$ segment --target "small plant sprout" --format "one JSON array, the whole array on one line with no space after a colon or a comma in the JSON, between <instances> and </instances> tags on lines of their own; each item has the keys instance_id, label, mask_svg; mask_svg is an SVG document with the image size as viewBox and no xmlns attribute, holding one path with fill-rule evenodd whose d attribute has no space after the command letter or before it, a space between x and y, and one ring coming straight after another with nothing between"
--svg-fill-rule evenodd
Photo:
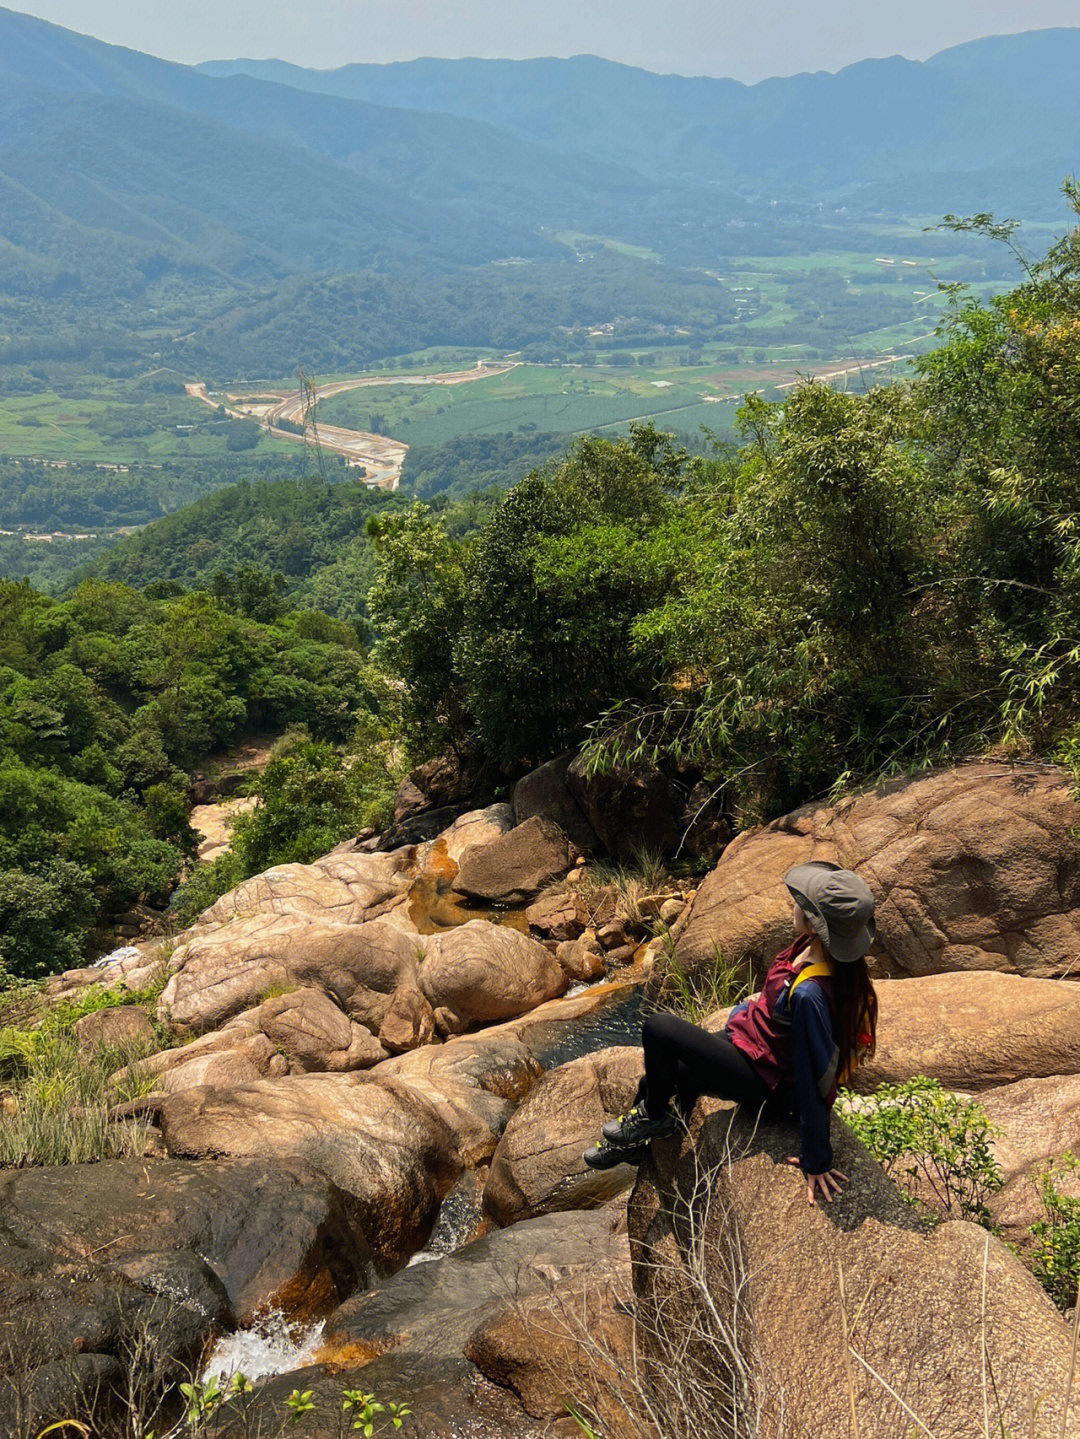
<instances>
[{"instance_id":1,"label":"small plant sprout","mask_svg":"<svg viewBox=\"0 0 1080 1439\"><path fill-rule=\"evenodd\" d=\"M185 1420L189 1427L196 1430L202 1427L220 1406L226 1396L220 1385L220 1377L211 1377L204 1381L183 1382L178 1386L186 1402Z\"/></svg>"},{"instance_id":2,"label":"small plant sprout","mask_svg":"<svg viewBox=\"0 0 1080 1439\"><path fill-rule=\"evenodd\" d=\"M286 1406L290 1411L290 1418L293 1423L299 1421L302 1416L315 1408L313 1400L313 1390L301 1391L293 1389L285 1401Z\"/></svg>"},{"instance_id":3,"label":"small plant sprout","mask_svg":"<svg viewBox=\"0 0 1080 1439\"><path fill-rule=\"evenodd\" d=\"M388 1402L384 1404L378 1401L373 1393L369 1393L359 1390L342 1390L343 1411L353 1411L352 1429L360 1431L365 1439L372 1439L378 1415L385 1414L396 1431L401 1428L403 1419L413 1411L406 1405L401 1403Z\"/></svg>"}]
</instances>

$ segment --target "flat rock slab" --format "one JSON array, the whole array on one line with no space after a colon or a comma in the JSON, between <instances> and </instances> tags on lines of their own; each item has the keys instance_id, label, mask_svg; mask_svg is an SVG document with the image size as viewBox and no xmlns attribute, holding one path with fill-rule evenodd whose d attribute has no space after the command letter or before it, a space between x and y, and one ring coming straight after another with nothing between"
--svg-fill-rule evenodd
<instances>
[{"instance_id":1,"label":"flat rock slab","mask_svg":"<svg viewBox=\"0 0 1080 1439\"><path fill-rule=\"evenodd\" d=\"M1047 978L1072 972L1080 952L1080 853L1075 836L1080 814L1065 773L1044 765L971 762L921 778L896 780L835 807L811 805L733 840L700 888L677 946L681 962L691 969L711 964L718 949L729 960L747 959L762 967L791 939L791 902L782 877L791 866L813 859L829 860L860 873L877 897L878 959L892 972L919 975L958 970L994 970Z\"/></svg>"},{"instance_id":2,"label":"flat rock slab","mask_svg":"<svg viewBox=\"0 0 1080 1439\"><path fill-rule=\"evenodd\" d=\"M858 1071L852 1086L863 1091L923 1073L937 1079L946 1087L967 1091L982 1090L1023 1079L1080 1072L1080 985L1066 980L1044 980L991 972L965 972L883 981L877 987L879 1010L877 1054Z\"/></svg>"}]
</instances>

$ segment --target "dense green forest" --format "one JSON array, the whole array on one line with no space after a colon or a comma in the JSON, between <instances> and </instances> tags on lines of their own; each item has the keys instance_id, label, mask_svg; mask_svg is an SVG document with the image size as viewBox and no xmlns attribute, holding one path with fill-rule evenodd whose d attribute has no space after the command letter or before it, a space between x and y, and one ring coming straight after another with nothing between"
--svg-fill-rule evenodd
<instances>
[{"instance_id":1,"label":"dense green forest","mask_svg":"<svg viewBox=\"0 0 1080 1439\"><path fill-rule=\"evenodd\" d=\"M558 469L531 475L495 507L479 534L463 543L423 506L380 520L379 575L370 600L378 663L404 680L407 719L420 749L472 741L500 760L540 760L558 747L590 737L597 763L695 760L746 814L772 815L853 778L989 746L1036 749L1080 761L1076 684L1080 653L1075 518L1080 509L1076 460L1080 447L1080 232L1075 230L1035 265L1022 285L985 307L957 292L939 348L922 360L912 382L855 396L808 383L781 405L752 399L741 412L742 447L736 454L694 459L646 426L622 441L584 439ZM978 228L1012 242L1014 230L980 217Z\"/></svg>"},{"instance_id":2,"label":"dense green forest","mask_svg":"<svg viewBox=\"0 0 1080 1439\"><path fill-rule=\"evenodd\" d=\"M473 493L506 487L524 479L525 475L565 449L565 436L549 434L506 434L465 436L440 446L411 446L406 455L399 490L421 500L439 495L461 499Z\"/></svg>"},{"instance_id":3,"label":"dense green forest","mask_svg":"<svg viewBox=\"0 0 1080 1439\"><path fill-rule=\"evenodd\" d=\"M33 975L78 963L109 918L141 899L163 905L195 850L188 820L188 772L200 759L251 729L279 732L300 724L311 738L341 745L362 731L371 739L391 698L385 680L369 669L352 628L321 614L282 610L272 582L260 572L241 571L218 579L215 595L202 590L160 600L121 584L89 580L63 602L44 597L25 584L0 580L0 962L10 974Z\"/></svg>"},{"instance_id":4,"label":"dense green forest","mask_svg":"<svg viewBox=\"0 0 1080 1439\"><path fill-rule=\"evenodd\" d=\"M355 480L332 484L315 477L296 482L247 481L212 494L116 544L91 567L95 575L138 588L168 586L180 591L211 587L215 575L250 567L281 578L294 603L301 603L317 591L328 610L360 622L366 611L366 595L374 576L374 558L367 524L378 508L395 501Z\"/></svg>"},{"instance_id":5,"label":"dense green forest","mask_svg":"<svg viewBox=\"0 0 1080 1439\"><path fill-rule=\"evenodd\" d=\"M141 526L191 503L208 492L246 481L298 480L311 465L303 452L286 451L275 454L228 454L189 460L177 459L154 464L107 465L91 462L67 461L60 463L17 457L0 457L0 512L6 524L31 528L96 531ZM322 464L334 475L346 476L345 463L335 456L325 456Z\"/></svg>"}]
</instances>

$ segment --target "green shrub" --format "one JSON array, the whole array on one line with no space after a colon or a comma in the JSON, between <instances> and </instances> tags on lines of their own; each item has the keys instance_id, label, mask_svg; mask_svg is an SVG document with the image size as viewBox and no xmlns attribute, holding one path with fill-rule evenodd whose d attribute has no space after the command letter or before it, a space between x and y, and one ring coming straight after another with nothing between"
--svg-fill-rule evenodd
<instances>
[{"instance_id":1,"label":"green shrub","mask_svg":"<svg viewBox=\"0 0 1080 1439\"><path fill-rule=\"evenodd\" d=\"M119 984L114 986L92 985L80 992L78 999L49 1004L42 985L21 981L0 988L0 1079L25 1078L50 1044L57 1040L74 1042L72 1032L77 1021L89 1014L113 1007L140 1005L150 1010L158 1047L165 1048L175 1042L173 1034L153 1017L155 1006L167 980L167 966L164 958L152 983L137 991Z\"/></svg>"},{"instance_id":2,"label":"green shrub","mask_svg":"<svg viewBox=\"0 0 1080 1439\"><path fill-rule=\"evenodd\" d=\"M1036 1177L1044 1217L1030 1227L1035 1241L1033 1260L1034 1272L1056 1304L1064 1310L1077 1303L1080 1280L1080 1198L1061 1193L1058 1187L1067 1176L1080 1170L1080 1159L1069 1150Z\"/></svg>"},{"instance_id":3,"label":"green shrub","mask_svg":"<svg viewBox=\"0 0 1080 1439\"><path fill-rule=\"evenodd\" d=\"M95 907L91 874L83 867L65 860L55 860L30 868L0 869L0 969L13 978L31 978L76 967L83 962L84 932Z\"/></svg>"},{"instance_id":4,"label":"green shrub","mask_svg":"<svg viewBox=\"0 0 1080 1439\"><path fill-rule=\"evenodd\" d=\"M937 1080L917 1075L901 1084L881 1086L872 1096L860 1096L842 1090L839 1109L850 1128L913 1202L926 1202L931 1195L933 1208L943 1217L989 1222L988 1197L1002 1186L1002 1175L991 1148L996 1131L981 1107L944 1089Z\"/></svg>"}]
</instances>

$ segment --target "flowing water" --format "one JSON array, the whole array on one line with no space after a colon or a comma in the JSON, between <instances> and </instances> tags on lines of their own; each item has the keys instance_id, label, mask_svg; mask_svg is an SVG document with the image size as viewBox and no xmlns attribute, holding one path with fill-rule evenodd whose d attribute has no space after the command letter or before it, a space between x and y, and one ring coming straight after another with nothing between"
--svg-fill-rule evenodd
<instances>
[{"instance_id":1,"label":"flowing water","mask_svg":"<svg viewBox=\"0 0 1080 1439\"><path fill-rule=\"evenodd\" d=\"M237 1372L254 1381L311 1364L319 1345L324 1327L324 1320L308 1326L293 1325L280 1313L270 1312L250 1328L225 1335L216 1342L203 1365L200 1380L205 1383L211 1377L224 1375L227 1379Z\"/></svg>"},{"instance_id":2,"label":"flowing water","mask_svg":"<svg viewBox=\"0 0 1080 1439\"><path fill-rule=\"evenodd\" d=\"M554 1021L547 1025L533 1026L529 1032L529 1047L547 1071L589 1053L610 1047L640 1044L643 1008L646 1004L640 984L632 987L612 986L612 999L573 1021ZM578 993L598 989L610 982L602 980L591 986L582 986Z\"/></svg>"},{"instance_id":3,"label":"flowing water","mask_svg":"<svg viewBox=\"0 0 1080 1439\"><path fill-rule=\"evenodd\" d=\"M424 847L419 871L409 893L409 916L421 934L435 934L477 919L511 927L527 934L529 929L524 906L485 906L473 903L452 889L452 882L458 872L458 865L448 854L445 840L439 838Z\"/></svg>"},{"instance_id":4,"label":"flowing water","mask_svg":"<svg viewBox=\"0 0 1080 1439\"><path fill-rule=\"evenodd\" d=\"M101 957L92 964L91 968L102 968L112 963L127 960L138 960L141 956L141 952L136 946L129 944L124 944Z\"/></svg>"}]
</instances>

